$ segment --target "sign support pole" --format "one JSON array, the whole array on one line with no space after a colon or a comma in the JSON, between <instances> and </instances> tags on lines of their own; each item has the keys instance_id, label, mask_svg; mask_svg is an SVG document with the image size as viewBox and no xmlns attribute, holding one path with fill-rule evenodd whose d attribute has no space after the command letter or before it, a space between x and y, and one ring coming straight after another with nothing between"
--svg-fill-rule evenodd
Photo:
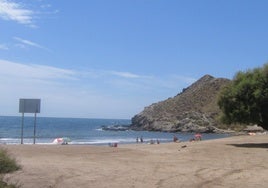
<instances>
[{"instance_id":1,"label":"sign support pole","mask_svg":"<svg viewBox=\"0 0 268 188\"><path fill-rule=\"evenodd\" d=\"M23 144L23 135L24 121L24 113L22 113L22 118L21 131L21 144Z\"/></svg>"},{"instance_id":2,"label":"sign support pole","mask_svg":"<svg viewBox=\"0 0 268 188\"><path fill-rule=\"evenodd\" d=\"M35 112L34 121L34 135L33 144L37 143L36 142L36 114Z\"/></svg>"}]
</instances>

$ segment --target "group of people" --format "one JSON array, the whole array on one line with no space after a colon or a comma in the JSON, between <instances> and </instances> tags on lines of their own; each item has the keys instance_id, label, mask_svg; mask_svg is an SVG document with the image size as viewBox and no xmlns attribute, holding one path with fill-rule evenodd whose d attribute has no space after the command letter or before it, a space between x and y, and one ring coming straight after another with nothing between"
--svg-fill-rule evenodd
<instances>
[{"instance_id":1,"label":"group of people","mask_svg":"<svg viewBox=\"0 0 268 188\"><path fill-rule=\"evenodd\" d=\"M201 141L202 139L202 135L200 133L196 133L194 136L194 138L192 138L189 140L190 142L195 141ZM160 142L157 138L156 140L151 139L149 142L149 144L153 144L157 143L155 144L160 144ZM136 139L136 143L140 143L138 142L143 143L144 141L142 135L141 137L137 137ZM180 142L180 141L176 135L173 135L173 142L177 142L176 143Z\"/></svg>"},{"instance_id":2,"label":"group of people","mask_svg":"<svg viewBox=\"0 0 268 188\"><path fill-rule=\"evenodd\" d=\"M107 144L111 147L117 147L118 145L118 143L109 143Z\"/></svg>"},{"instance_id":3,"label":"group of people","mask_svg":"<svg viewBox=\"0 0 268 188\"><path fill-rule=\"evenodd\" d=\"M143 143L143 137L141 135L140 139L138 136L136 139L136 143L139 143L140 140L140 143Z\"/></svg>"},{"instance_id":4,"label":"group of people","mask_svg":"<svg viewBox=\"0 0 268 188\"><path fill-rule=\"evenodd\" d=\"M202 135L200 133L196 133L194 136L194 138L190 139L190 142L197 141L201 141L202 139Z\"/></svg>"},{"instance_id":5,"label":"group of people","mask_svg":"<svg viewBox=\"0 0 268 188\"><path fill-rule=\"evenodd\" d=\"M195 141L201 141L202 139L202 135L200 133L196 133L194 136L194 138L192 138L189 140L190 142ZM173 142L180 142L180 141L176 135L174 135L173 138Z\"/></svg>"},{"instance_id":6,"label":"group of people","mask_svg":"<svg viewBox=\"0 0 268 188\"><path fill-rule=\"evenodd\" d=\"M193 136L195 137L189 140L190 142L195 141L201 141L202 139L202 135L199 133L197 133ZM147 143L150 144L160 144L160 143L159 139L154 140L152 139ZM137 137L136 139L136 143L143 143L144 141L143 137L141 136L142 137ZM177 142L176 143L180 142L180 141L176 135L173 135L173 142ZM108 145L111 147L117 147L118 144L116 143L109 143Z\"/></svg>"},{"instance_id":7,"label":"group of people","mask_svg":"<svg viewBox=\"0 0 268 188\"><path fill-rule=\"evenodd\" d=\"M149 143L150 144L156 144L154 143L159 144L160 144L160 142L157 138L156 141L152 139L151 139Z\"/></svg>"},{"instance_id":8,"label":"group of people","mask_svg":"<svg viewBox=\"0 0 268 188\"><path fill-rule=\"evenodd\" d=\"M142 135L139 139L139 137L136 138L136 143L140 143L138 142L143 143L144 141ZM157 138L156 141L152 139L151 139L149 143L150 144L156 144L154 143L159 144L160 144L160 142Z\"/></svg>"}]
</instances>

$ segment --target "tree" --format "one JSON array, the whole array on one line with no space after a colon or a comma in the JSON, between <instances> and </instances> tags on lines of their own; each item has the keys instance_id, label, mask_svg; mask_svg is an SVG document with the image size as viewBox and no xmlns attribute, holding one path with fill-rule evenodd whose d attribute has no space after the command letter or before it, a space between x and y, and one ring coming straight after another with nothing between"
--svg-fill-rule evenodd
<instances>
[{"instance_id":1,"label":"tree","mask_svg":"<svg viewBox=\"0 0 268 188\"><path fill-rule=\"evenodd\" d=\"M266 129L268 129L268 63L261 68L258 68L244 72L238 72L230 84L222 90L219 97L218 104L223 113L222 120L225 123L229 124L234 123L257 124L261 126Z\"/></svg>"}]
</instances>

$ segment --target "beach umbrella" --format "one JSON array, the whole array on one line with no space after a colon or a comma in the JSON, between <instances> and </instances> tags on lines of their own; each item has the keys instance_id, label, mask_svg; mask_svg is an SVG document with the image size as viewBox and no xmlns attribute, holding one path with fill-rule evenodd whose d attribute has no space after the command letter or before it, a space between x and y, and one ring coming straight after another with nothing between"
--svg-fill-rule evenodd
<instances>
[{"instance_id":1,"label":"beach umbrella","mask_svg":"<svg viewBox=\"0 0 268 188\"><path fill-rule=\"evenodd\" d=\"M63 143L63 139L61 138L55 138L52 143L55 144L62 144Z\"/></svg>"},{"instance_id":2,"label":"beach umbrella","mask_svg":"<svg viewBox=\"0 0 268 188\"><path fill-rule=\"evenodd\" d=\"M53 142L51 143L56 144L68 144L71 140L71 139L67 137L63 137L61 138L55 138Z\"/></svg>"}]
</instances>

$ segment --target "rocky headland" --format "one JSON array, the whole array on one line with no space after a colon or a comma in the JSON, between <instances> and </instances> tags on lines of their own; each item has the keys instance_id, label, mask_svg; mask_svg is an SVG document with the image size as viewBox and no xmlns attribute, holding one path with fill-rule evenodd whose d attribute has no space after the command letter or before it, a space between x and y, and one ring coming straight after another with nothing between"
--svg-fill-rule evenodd
<instances>
[{"instance_id":1,"label":"rocky headland","mask_svg":"<svg viewBox=\"0 0 268 188\"><path fill-rule=\"evenodd\" d=\"M191 132L214 133L221 133L227 131L225 130L219 129L220 125L219 118L220 110L217 104L217 98L221 88L227 85L230 81L229 79L221 78L215 78L209 75L205 75L197 81L185 89L174 97L160 102L155 103L147 107L145 107L143 111L136 115L132 119L132 123L130 128L134 130L162 131L171 132Z\"/></svg>"}]
</instances>

